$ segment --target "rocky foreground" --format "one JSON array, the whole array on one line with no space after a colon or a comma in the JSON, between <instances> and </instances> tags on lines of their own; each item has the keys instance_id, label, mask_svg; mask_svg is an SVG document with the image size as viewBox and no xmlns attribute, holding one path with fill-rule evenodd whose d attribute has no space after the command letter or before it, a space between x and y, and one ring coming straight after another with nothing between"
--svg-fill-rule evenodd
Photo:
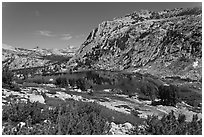
<instances>
[{"instance_id":1,"label":"rocky foreground","mask_svg":"<svg viewBox=\"0 0 204 137\"><path fill-rule=\"evenodd\" d=\"M137 95L130 98L127 95L110 93L110 89L105 89L99 92L102 93L107 93L105 94L99 98L94 99L94 94L91 99L84 96L88 94L87 93L80 90L81 89L76 89L70 88L68 92L67 89L63 88L57 88L55 85L51 84L45 84L41 87L24 87L20 92L8 90L9 89L2 89L2 100L3 106L8 104L12 101L23 101L38 102L44 104L50 105L50 102L55 102L58 104L61 102L65 101L67 99L73 99L78 101L89 102L96 102L99 104L115 111L121 112L127 114L131 114L131 111L136 111L137 113L138 118L142 118L146 119L148 114L149 115L154 115L159 117L160 118L164 115L169 113L173 110L175 112L175 116L178 117L179 114L183 114L186 115L186 121L191 121L194 114L198 114L198 119L202 118L202 113L200 112L194 112L192 111L192 107L188 105L183 102L177 104L176 107L158 105L160 106L153 106L151 105L151 101L144 101L137 99ZM120 123L117 124L113 122L111 122L110 134L115 134L122 135L129 134L132 129L134 128L133 123L130 122ZM76 93L80 93L81 94L76 94ZM106 96L109 95L109 97Z\"/></svg>"}]
</instances>

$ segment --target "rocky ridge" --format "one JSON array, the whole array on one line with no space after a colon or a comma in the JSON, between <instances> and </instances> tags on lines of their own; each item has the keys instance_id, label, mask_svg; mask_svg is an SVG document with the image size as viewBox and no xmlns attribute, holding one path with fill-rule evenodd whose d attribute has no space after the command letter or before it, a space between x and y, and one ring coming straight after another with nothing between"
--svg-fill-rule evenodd
<instances>
[{"instance_id":1,"label":"rocky ridge","mask_svg":"<svg viewBox=\"0 0 204 137\"><path fill-rule=\"evenodd\" d=\"M51 66L59 68L65 68L65 65L63 65L63 62L66 62L75 54L76 48L72 47L71 46L64 49L41 49L37 47L38 48L30 49L18 48L10 46L3 44L2 49L2 66L5 67L9 67L9 69L14 70L39 67ZM54 64L59 64L58 66L54 66Z\"/></svg>"},{"instance_id":2,"label":"rocky ridge","mask_svg":"<svg viewBox=\"0 0 204 137\"><path fill-rule=\"evenodd\" d=\"M82 68L91 69L126 70L132 72L136 71L142 73L149 73L161 77L180 77L184 79L201 80L202 74L201 76L202 60L201 62L202 54L202 11L201 7L195 7L197 8L165 10L160 12L155 12L144 10L127 15L123 17L116 18L111 21L105 21L98 25L98 27L91 32L84 43L81 46L74 57L67 64L74 64L76 69Z\"/></svg>"}]
</instances>

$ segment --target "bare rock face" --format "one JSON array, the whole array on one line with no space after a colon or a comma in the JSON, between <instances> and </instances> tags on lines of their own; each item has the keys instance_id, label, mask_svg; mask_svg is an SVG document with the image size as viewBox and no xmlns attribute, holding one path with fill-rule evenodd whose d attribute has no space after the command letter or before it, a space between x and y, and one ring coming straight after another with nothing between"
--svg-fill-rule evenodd
<instances>
[{"instance_id":1,"label":"bare rock face","mask_svg":"<svg viewBox=\"0 0 204 137\"><path fill-rule=\"evenodd\" d=\"M200 6L199 8L165 10L161 12L142 11L129 14L123 17L117 18L111 21L104 21L95 29L90 33L86 40L81 46L74 57L70 60L68 64L75 64L75 69L84 68L96 69L115 70L137 71L143 73L148 73L159 76L167 76L169 77L178 76L182 78L196 80L201 80L201 71L202 63L201 65L202 49L202 10Z\"/></svg>"},{"instance_id":2,"label":"bare rock face","mask_svg":"<svg viewBox=\"0 0 204 137\"><path fill-rule=\"evenodd\" d=\"M110 125L111 127L111 128L109 132L110 135L128 135L130 133L131 129L135 128L134 127L132 124L127 122L123 124L116 124L113 122L112 121Z\"/></svg>"}]
</instances>

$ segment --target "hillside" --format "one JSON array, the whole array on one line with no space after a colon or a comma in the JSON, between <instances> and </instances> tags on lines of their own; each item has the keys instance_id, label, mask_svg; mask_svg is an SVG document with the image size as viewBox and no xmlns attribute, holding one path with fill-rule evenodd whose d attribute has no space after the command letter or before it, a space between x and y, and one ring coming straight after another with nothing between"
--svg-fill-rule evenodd
<instances>
[{"instance_id":1,"label":"hillside","mask_svg":"<svg viewBox=\"0 0 204 137\"><path fill-rule=\"evenodd\" d=\"M159 12L155 12L144 10L113 19L112 21L105 21L99 24L97 28L91 31L85 42L81 46L74 57L70 60L68 64L74 64L76 69L86 68L87 69L125 70L132 72L149 73L161 77L179 77L183 79L197 80L201 80L201 71L202 65L201 61L202 53L202 10L200 6L195 8L187 9L180 9L166 10Z\"/></svg>"},{"instance_id":2,"label":"hillside","mask_svg":"<svg viewBox=\"0 0 204 137\"><path fill-rule=\"evenodd\" d=\"M65 63L75 54L76 48L70 47L68 47L64 49L42 49L38 48L30 49L18 48L10 46L3 44L2 49L2 64L3 68L6 67L10 67L8 68L14 71L28 69L40 68L44 68L48 69L46 71L55 69L56 72L64 70L66 69Z\"/></svg>"}]
</instances>

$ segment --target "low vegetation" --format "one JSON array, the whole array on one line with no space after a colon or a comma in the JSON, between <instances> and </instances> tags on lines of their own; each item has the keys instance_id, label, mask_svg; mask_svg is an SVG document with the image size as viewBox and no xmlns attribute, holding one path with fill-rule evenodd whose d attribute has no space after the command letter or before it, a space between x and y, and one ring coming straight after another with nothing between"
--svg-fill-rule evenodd
<instances>
[{"instance_id":1,"label":"low vegetation","mask_svg":"<svg viewBox=\"0 0 204 137\"><path fill-rule=\"evenodd\" d=\"M202 133L202 119L198 120L198 119L197 115L194 115L192 121L190 122L186 122L185 119L186 119L185 115L180 115L178 116L180 117L176 118L173 111L167 115L165 115L160 119L159 120L157 116L149 116L147 120L146 119L146 123L147 125L145 129L146 133L146 134L159 135L201 135Z\"/></svg>"},{"instance_id":2,"label":"low vegetation","mask_svg":"<svg viewBox=\"0 0 204 137\"><path fill-rule=\"evenodd\" d=\"M82 134L84 135L89 134L87 135L96 134L104 134L108 131L109 127L106 118L101 116L101 111L95 103L88 103L78 102L73 100L69 100L69 101L60 106L52 108L47 107L41 105L37 103L15 103L10 105L3 108L3 119L4 125L3 134L9 135L12 134L17 135L21 134L23 135L48 134L52 134L56 135L58 134L62 135L67 134L78 135ZM25 126L21 127L17 124L20 122L24 122ZM8 126L5 126L8 122L13 123Z\"/></svg>"},{"instance_id":3,"label":"low vegetation","mask_svg":"<svg viewBox=\"0 0 204 137\"><path fill-rule=\"evenodd\" d=\"M67 102L56 107L49 106L49 107L36 102L34 103L29 102L27 103L23 102L15 103L3 107L2 117L3 119L3 135L66 135L64 134L76 135L109 134L110 126L108 123L113 122L117 123L121 123L128 122L129 116L126 115L127 121L116 121L119 120L125 120L123 115L118 112L116 115L115 111L102 107L97 104L93 103L88 103L77 101L71 100L67 100ZM149 135L202 135L202 119L198 119L197 115L194 115L191 122L186 122L185 115L180 115L176 118L173 111L167 115L165 115L160 119L156 116L149 116L146 120L144 119L140 122L136 120L134 126L135 126L129 134L133 134L138 135L138 134ZM143 128L141 128L141 123L142 125ZM115 113L110 113L112 111ZM131 120L135 120L134 118Z\"/></svg>"},{"instance_id":4,"label":"low vegetation","mask_svg":"<svg viewBox=\"0 0 204 137\"><path fill-rule=\"evenodd\" d=\"M56 77L56 81L55 84L60 87L64 88L68 86L68 82L66 77L58 77L57 79Z\"/></svg>"},{"instance_id":5,"label":"low vegetation","mask_svg":"<svg viewBox=\"0 0 204 137\"><path fill-rule=\"evenodd\" d=\"M178 94L179 90L178 92L178 87L174 86L175 85L172 85L168 86L160 86L159 89L159 94L158 96L160 100L161 98L161 101L160 101L162 105L166 105L175 106L179 100L178 99Z\"/></svg>"},{"instance_id":6,"label":"low vegetation","mask_svg":"<svg viewBox=\"0 0 204 137\"><path fill-rule=\"evenodd\" d=\"M5 88L15 91L20 91L20 89L18 85L13 82L14 76L12 72L13 71L11 71L8 69L3 69L2 74L2 87Z\"/></svg>"}]
</instances>

